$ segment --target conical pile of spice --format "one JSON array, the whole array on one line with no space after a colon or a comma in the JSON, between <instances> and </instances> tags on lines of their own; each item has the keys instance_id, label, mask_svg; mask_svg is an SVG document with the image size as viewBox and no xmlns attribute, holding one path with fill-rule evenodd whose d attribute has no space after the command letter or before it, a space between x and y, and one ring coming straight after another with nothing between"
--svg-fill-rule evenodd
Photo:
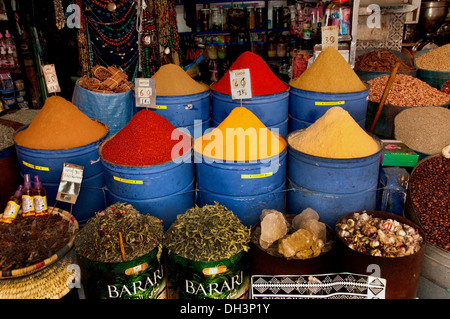
<instances>
[{"instance_id":1,"label":"conical pile of spice","mask_svg":"<svg viewBox=\"0 0 450 319\"><path fill-rule=\"evenodd\" d=\"M91 119L79 110L75 105L61 97L57 96L51 96L46 100L44 105L27 128L17 133L15 137L15 141L18 145L34 149L56 150L69 149L84 146L99 140L107 134L108 130L107 126Z\"/></svg>"},{"instance_id":2,"label":"conical pile of spice","mask_svg":"<svg viewBox=\"0 0 450 319\"><path fill-rule=\"evenodd\" d=\"M347 111L340 107L331 107L325 114L309 127L303 130L296 131L289 136L288 141L289 145L296 150L311 155L320 157L340 159L365 157L374 154L380 150L380 145L369 135L363 130Z\"/></svg>"},{"instance_id":3,"label":"conical pile of spice","mask_svg":"<svg viewBox=\"0 0 450 319\"><path fill-rule=\"evenodd\" d=\"M168 252L194 261L203 262L217 261L229 258L243 251L248 251L250 239L250 228L244 226L235 214L224 206L216 203L213 205L206 205L202 207L197 206L188 210L184 213L177 216L177 220L173 223L167 231L164 238L164 247L168 249Z\"/></svg>"},{"instance_id":4,"label":"conical pile of spice","mask_svg":"<svg viewBox=\"0 0 450 319\"><path fill-rule=\"evenodd\" d=\"M271 70L264 60L258 55L248 51L246 51L240 55L221 79L211 85L211 89L223 94L231 95L230 74L230 70L249 69L250 73L251 87L253 96L260 96L280 93L286 91L289 87L278 78Z\"/></svg>"},{"instance_id":5,"label":"conical pile of spice","mask_svg":"<svg viewBox=\"0 0 450 319\"><path fill-rule=\"evenodd\" d=\"M235 107L232 111L219 126L215 128L210 132L196 139L194 145L195 151L207 157L224 161L253 161L265 159L279 154L286 148L286 142L283 137L274 133L267 128L251 111L244 107Z\"/></svg>"},{"instance_id":6,"label":"conical pile of spice","mask_svg":"<svg viewBox=\"0 0 450 319\"><path fill-rule=\"evenodd\" d=\"M291 81L290 85L295 88L308 91L327 93L341 93L358 92L367 89L367 87L353 70L349 64L339 52L339 51L332 47L328 47L321 52L310 67L305 70L298 78Z\"/></svg>"},{"instance_id":7,"label":"conical pile of spice","mask_svg":"<svg viewBox=\"0 0 450 319\"><path fill-rule=\"evenodd\" d=\"M102 145L100 155L106 160L114 164L130 166L145 166L165 163L174 160L180 156L191 150L192 138L180 131L164 117L150 110L142 110L135 114L128 124Z\"/></svg>"},{"instance_id":8,"label":"conical pile of spice","mask_svg":"<svg viewBox=\"0 0 450 319\"><path fill-rule=\"evenodd\" d=\"M191 78L180 66L173 64L168 64L161 66L158 70L152 77L155 81L156 96L173 96L188 95L200 93L205 91L209 89L208 85L198 82Z\"/></svg>"}]
</instances>

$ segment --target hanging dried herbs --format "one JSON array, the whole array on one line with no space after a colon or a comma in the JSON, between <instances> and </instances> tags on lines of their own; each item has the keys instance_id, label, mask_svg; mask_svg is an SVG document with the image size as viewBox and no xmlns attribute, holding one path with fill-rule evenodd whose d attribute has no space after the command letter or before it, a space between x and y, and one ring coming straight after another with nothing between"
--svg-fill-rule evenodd
<instances>
[{"instance_id":1,"label":"hanging dried herbs","mask_svg":"<svg viewBox=\"0 0 450 319\"><path fill-rule=\"evenodd\" d=\"M224 206L217 203L214 205L206 205L202 207L197 206L188 210L183 214L177 216L177 220L172 224L166 233L164 243L169 252L195 261L204 262L216 261L230 257L242 251L248 251L249 247L250 233L250 229L242 224L238 217Z\"/></svg>"},{"instance_id":2,"label":"hanging dried herbs","mask_svg":"<svg viewBox=\"0 0 450 319\"><path fill-rule=\"evenodd\" d=\"M163 228L162 221L155 217L139 213L131 204L121 203L118 202L106 208L105 210L95 214L77 235L75 239L75 249L78 254L88 259L103 262L119 262L132 260L148 253L162 243L163 235Z\"/></svg>"}]
</instances>

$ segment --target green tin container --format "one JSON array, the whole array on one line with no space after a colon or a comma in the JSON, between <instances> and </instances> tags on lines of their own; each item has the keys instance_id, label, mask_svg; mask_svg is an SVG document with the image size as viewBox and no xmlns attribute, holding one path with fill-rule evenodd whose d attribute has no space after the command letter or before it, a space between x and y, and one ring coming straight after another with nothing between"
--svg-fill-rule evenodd
<instances>
[{"instance_id":1,"label":"green tin container","mask_svg":"<svg viewBox=\"0 0 450 319\"><path fill-rule=\"evenodd\" d=\"M189 259L173 254L167 254L168 294L170 299L247 299L249 290L250 280L250 257L248 252L243 251L227 259L209 262L200 262Z\"/></svg>"},{"instance_id":2,"label":"green tin container","mask_svg":"<svg viewBox=\"0 0 450 319\"><path fill-rule=\"evenodd\" d=\"M87 299L167 299L166 280L164 268L161 258L162 247L158 246L147 254L132 260L123 262L108 263L91 260L79 255L79 259L81 271L81 279Z\"/></svg>"}]
</instances>

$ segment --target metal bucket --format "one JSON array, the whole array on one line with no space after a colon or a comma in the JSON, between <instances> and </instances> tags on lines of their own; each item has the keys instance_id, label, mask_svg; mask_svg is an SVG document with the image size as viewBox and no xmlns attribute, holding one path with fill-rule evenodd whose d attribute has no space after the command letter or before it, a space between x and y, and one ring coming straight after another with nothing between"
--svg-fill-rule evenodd
<instances>
[{"instance_id":1,"label":"metal bucket","mask_svg":"<svg viewBox=\"0 0 450 319\"><path fill-rule=\"evenodd\" d=\"M194 94L175 96L156 96L156 102L157 106L154 108L149 108L154 112L164 117L176 127L186 127L190 132L193 137L193 129L194 125L198 125L197 121L203 122L201 126L206 126L210 119L210 89L206 90L206 91ZM203 129L209 128L208 126Z\"/></svg>"},{"instance_id":2,"label":"metal bucket","mask_svg":"<svg viewBox=\"0 0 450 319\"><path fill-rule=\"evenodd\" d=\"M372 273L375 269L379 269L379 277L386 279L386 291L385 295L386 299L411 299L416 297L419 279L421 271L423 258L426 250L424 244L419 251L411 255L399 257L387 257L373 256L359 252L348 247L340 236L337 236L338 262L342 271L347 271L360 274ZM370 215L384 219L393 219L413 227L419 231L420 235L424 238L424 234L421 228L406 218L391 213L379 211L365 211ZM351 212L341 217L339 221L351 217L355 212Z\"/></svg>"},{"instance_id":3,"label":"metal bucket","mask_svg":"<svg viewBox=\"0 0 450 319\"><path fill-rule=\"evenodd\" d=\"M72 97L72 102L79 110L92 119L100 121L104 123L108 126L111 135L115 134L127 124L131 119L134 113L135 106L134 97L134 91L130 90L122 93L109 94L91 91L80 86L77 80Z\"/></svg>"},{"instance_id":4,"label":"metal bucket","mask_svg":"<svg viewBox=\"0 0 450 319\"><path fill-rule=\"evenodd\" d=\"M382 145L379 139L371 135L379 143L379 149L375 154L360 158L338 159L318 157L300 152L291 147L288 135L288 163L287 167L288 191L286 196L287 200L287 214L298 214L308 207L317 211L320 216L320 220L333 228L339 217L351 211L360 210L372 210L376 208L377 193Z\"/></svg>"},{"instance_id":5,"label":"metal bucket","mask_svg":"<svg viewBox=\"0 0 450 319\"><path fill-rule=\"evenodd\" d=\"M348 111L355 121L363 128L365 128L369 89L367 84L367 89L359 92L341 93L325 93L302 90L291 86L289 98L289 132L308 127L325 114L328 109L335 106L339 106Z\"/></svg>"},{"instance_id":6,"label":"metal bucket","mask_svg":"<svg viewBox=\"0 0 450 319\"><path fill-rule=\"evenodd\" d=\"M287 136L282 133L287 131L287 122L289 110L289 88L286 91L279 93L267 95L254 96L250 99L238 100L233 100L231 96L212 90L212 98L211 102L212 110L211 116L212 120L212 127L216 126L222 122L231 112L236 107L243 106L249 110L268 128L275 128L279 130L279 134L285 137Z\"/></svg>"},{"instance_id":7,"label":"metal bucket","mask_svg":"<svg viewBox=\"0 0 450 319\"><path fill-rule=\"evenodd\" d=\"M259 216L263 208L271 208L284 212L285 208L285 195L284 191L286 176L286 159L287 149L283 152L266 160L250 162L237 162L217 161L194 152L197 186L198 184L198 197L199 205L212 204L216 201L225 206L236 214L244 225L249 226L256 224L259 219Z\"/></svg>"}]
</instances>

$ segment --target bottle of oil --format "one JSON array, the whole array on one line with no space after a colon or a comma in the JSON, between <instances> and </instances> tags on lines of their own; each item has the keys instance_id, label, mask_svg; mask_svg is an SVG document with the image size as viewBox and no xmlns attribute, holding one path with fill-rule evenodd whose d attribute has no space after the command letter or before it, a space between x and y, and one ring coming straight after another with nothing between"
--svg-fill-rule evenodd
<instances>
[{"instance_id":1,"label":"bottle of oil","mask_svg":"<svg viewBox=\"0 0 450 319\"><path fill-rule=\"evenodd\" d=\"M24 178L24 187L22 191L22 216L25 217L29 216L33 216L35 215L35 211L34 207L32 189L30 175L25 173Z\"/></svg>"},{"instance_id":2,"label":"bottle of oil","mask_svg":"<svg viewBox=\"0 0 450 319\"><path fill-rule=\"evenodd\" d=\"M36 216L46 215L48 212L47 202L46 191L42 184L38 175L35 175L34 178L33 199L34 207Z\"/></svg>"},{"instance_id":3,"label":"bottle of oil","mask_svg":"<svg viewBox=\"0 0 450 319\"><path fill-rule=\"evenodd\" d=\"M14 194L14 195L10 197L3 213L2 217L0 218L0 222L5 223L10 223L16 218L21 206L21 198L23 185L20 185Z\"/></svg>"}]
</instances>

